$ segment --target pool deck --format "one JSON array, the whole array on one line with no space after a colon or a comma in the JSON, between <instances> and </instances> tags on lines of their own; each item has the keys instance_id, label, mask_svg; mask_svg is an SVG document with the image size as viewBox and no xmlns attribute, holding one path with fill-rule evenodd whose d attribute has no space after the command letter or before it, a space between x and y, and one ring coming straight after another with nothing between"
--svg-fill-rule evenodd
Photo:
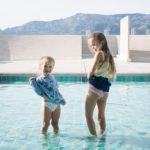
<instances>
[{"instance_id":1,"label":"pool deck","mask_svg":"<svg viewBox=\"0 0 150 150\"><path fill-rule=\"evenodd\" d=\"M92 59L91 58L87 59L76 59L70 58L68 59L56 59L56 64L53 73L56 74L85 74L87 73L89 68L92 61ZM38 71L38 60L24 60L26 61L21 60L19 61L1 61L0 64L0 74L3 75L8 74L6 75L17 74L36 74ZM117 74L122 75L150 75L150 62L126 62L117 58L115 58L115 60L117 68Z\"/></svg>"}]
</instances>

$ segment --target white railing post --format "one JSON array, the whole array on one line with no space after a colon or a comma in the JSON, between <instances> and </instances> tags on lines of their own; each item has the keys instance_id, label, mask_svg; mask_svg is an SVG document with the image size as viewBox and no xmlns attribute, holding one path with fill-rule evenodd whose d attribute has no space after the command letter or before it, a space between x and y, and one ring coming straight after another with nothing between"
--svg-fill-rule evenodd
<instances>
[{"instance_id":1,"label":"white railing post","mask_svg":"<svg viewBox=\"0 0 150 150\"><path fill-rule=\"evenodd\" d=\"M129 16L124 17L122 20L121 18L120 25L120 43L118 55L117 57L118 57L123 60L126 61L130 61L129 48L129 41L130 27Z\"/></svg>"}]
</instances>

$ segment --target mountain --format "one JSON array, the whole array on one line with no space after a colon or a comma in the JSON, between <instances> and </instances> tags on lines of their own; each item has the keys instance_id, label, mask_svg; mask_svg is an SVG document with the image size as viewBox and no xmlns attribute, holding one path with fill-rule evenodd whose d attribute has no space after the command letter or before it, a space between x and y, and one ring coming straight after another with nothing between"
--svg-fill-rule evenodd
<instances>
[{"instance_id":1,"label":"mountain","mask_svg":"<svg viewBox=\"0 0 150 150\"><path fill-rule=\"evenodd\" d=\"M92 32L94 32L98 31L102 32L106 29L110 30L109 34L119 34L120 32L120 21L123 17L128 16L130 16L131 29L132 28L136 29L136 34L145 34L147 28L149 28L150 30L150 14L124 14L110 15L90 14L86 14L78 13L76 15L62 19L50 21L32 21L25 24L21 26L14 27L5 29L6 30L0 30L0 35L69 35L67 34L76 35L84 35L88 29Z\"/></svg>"}]
</instances>

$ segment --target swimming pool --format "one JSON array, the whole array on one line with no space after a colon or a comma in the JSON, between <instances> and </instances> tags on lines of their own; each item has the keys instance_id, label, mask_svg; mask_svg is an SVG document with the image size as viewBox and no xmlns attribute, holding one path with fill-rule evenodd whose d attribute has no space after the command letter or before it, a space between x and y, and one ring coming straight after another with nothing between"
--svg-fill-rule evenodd
<instances>
[{"instance_id":1,"label":"swimming pool","mask_svg":"<svg viewBox=\"0 0 150 150\"><path fill-rule=\"evenodd\" d=\"M90 150L101 150L105 149L116 150L128 150L132 149L137 150L146 150L150 149L150 110L149 112L150 104L150 82L114 82L111 88L106 110L106 116L107 126L105 134L101 137L94 138L90 135L86 125L84 114L84 107L85 97L87 92L88 84L79 82L71 83L65 83L61 82L63 83L59 83L61 92L64 96L66 98L67 104L66 106L62 106L62 112L59 125L60 127L60 133L57 135L53 134L50 127L46 137L42 137L40 133L41 123L41 104L40 97L38 97L27 83L5 84L0 84L0 150L9 150L7 149L16 150L28 150L32 149L37 150L45 150L50 149L59 150L83 150L81 149ZM95 121L96 119L96 109L94 115ZM96 126L99 124L96 120Z\"/></svg>"}]
</instances>

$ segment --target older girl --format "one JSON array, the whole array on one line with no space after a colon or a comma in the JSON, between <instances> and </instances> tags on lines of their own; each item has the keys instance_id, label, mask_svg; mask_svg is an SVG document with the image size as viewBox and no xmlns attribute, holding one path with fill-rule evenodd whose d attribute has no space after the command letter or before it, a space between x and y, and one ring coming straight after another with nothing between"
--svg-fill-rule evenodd
<instances>
[{"instance_id":1,"label":"older girl","mask_svg":"<svg viewBox=\"0 0 150 150\"><path fill-rule=\"evenodd\" d=\"M105 35L104 34L97 32L99 33L93 33L89 35L88 40L89 47L91 48L94 53L94 57L92 65L87 75L89 83L89 88L88 93L86 99L85 106L85 110L87 123L89 130L92 135L97 135L93 118L93 112L96 105L97 105L98 111L99 131L101 135L105 130L106 126L105 116L105 112L106 102L108 97L109 89L111 85L111 84L109 81L110 78L114 78L116 73L116 69L113 57L112 56L108 47L108 46Z\"/></svg>"}]
</instances>

